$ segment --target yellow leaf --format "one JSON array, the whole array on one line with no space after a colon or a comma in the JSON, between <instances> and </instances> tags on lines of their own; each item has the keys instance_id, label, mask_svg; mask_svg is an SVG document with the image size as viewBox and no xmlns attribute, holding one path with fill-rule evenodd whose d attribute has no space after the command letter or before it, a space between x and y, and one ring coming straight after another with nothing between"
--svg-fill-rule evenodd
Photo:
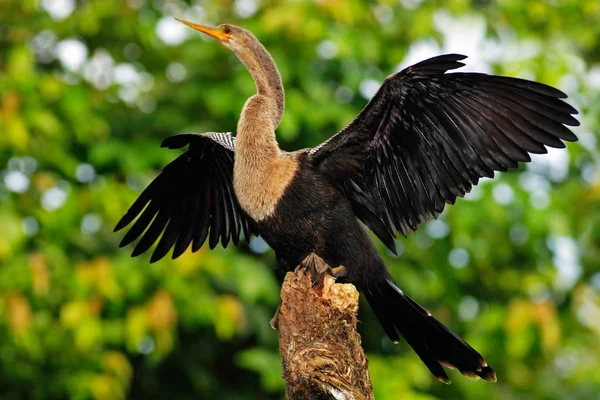
<instances>
[{"instance_id":1,"label":"yellow leaf","mask_svg":"<svg viewBox=\"0 0 600 400\"><path fill-rule=\"evenodd\" d=\"M82 351L87 351L92 349L101 344L102 340L102 327L100 321L97 319L89 318L81 322L75 329L75 344L78 349Z\"/></svg>"},{"instance_id":2,"label":"yellow leaf","mask_svg":"<svg viewBox=\"0 0 600 400\"><path fill-rule=\"evenodd\" d=\"M38 252L31 254L29 258L32 280L33 292L37 295L44 295L48 293L50 284L46 261L42 253Z\"/></svg>"},{"instance_id":3,"label":"yellow leaf","mask_svg":"<svg viewBox=\"0 0 600 400\"><path fill-rule=\"evenodd\" d=\"M20 242L23 238L23 232L21 228L21 220L17 215L10 213L4 213L0 210L0 221L1 226L0 233L0 267L3 260L9 260L12 258L15 251L19 252Z\"/></svg>"},{"instance_id":4,"label":"yellow leaf","mask_svg":"<svg viewBox=\"0 0 600 400\"><path fill-rule=\"evenodd\" d=\"M540 330L541 342L543 350L549 352L557 349L560 341L561 331L558 317L554 303L550 301L546 301L542 303L534 304L534 316Z\"/></svg>"},{"instance_id":5,"label":"yellow leaf","mask_svg":"<svg viewBox=\"0 0 600 400\"><path fill-rule=\"evenodd\" d=\"M180 274L184 276L188 276L192 275L199 269L200 265L199 260L203 258L203 253L206 252L206 248L202 246L197 253L192 253L189 248L183 253L180 257L173 261L174 265L176 269Z\"/></svg>"},{"instance_id":6,"label":"yellow leaf","mask_svg":"<svg viewBox=\"0 0 600 400\"><path fill-rule=\"evenodd\" d=\"M104 360L104 368L106 372L110 373L119 379L123 383L128 384L131 379L133 374L133 370L130 364L128 359L121 352L115 351L110 351L106 353Z\"/></svg>"},{"instance_id":7,"label":"yellow leaf","mask_svg":"<svg viewBox=\"0 0 600 400\"><path fill-rule=\"evenodd\" d=\"M19 293L15 293L7 296L8 311L9 315L8 320L10 328L13 333L18 333L23 331L28 328L31 323L31 310L30 305L26 297Z\"/></svg>"},{"instance_id":8,"label":"yellow leaf","mask_svg":"<svg viewBox=\"0 0 600 400\"><path fill-rule=\"evenodd\" d=\"M10 91L5 93L2 97L1 114L4 120L5 121L9 121L13 119L17 114L20 108L21 100L20 96L15 92Z\"/></svg>"},{"instance_id":9,"label":"yellow leaf","mask_svg":"<svg viewBox=\"0 0 600 400\"><path fill-rule=\"evenodd\" d=\"M41 80L40 91L45 101L50 102L59 99L63 88L64 84L58 80L55 76L44 75Z\"/></svg>"},{"instance_id":10,"label":"yellow leaf","mask_svg":"<svg viewBox=\"0 0 600 400\"><path fill-rule=\"evenodd\" d=\"M60 319L61 323L64 327L73 329L77 327L83 320L90 317L90 311L89 307L87 303L83 301L73 301L62 305L60 312Z\"/></svg>"},{"instance_id":11,"label":"yellow leaf","mask_svg":"<svg viewBox=\"0 0 600 400\"><path fill-rule=\"evenodd\" d=\"M87 285L94 287L99 294L111 299L117 299L123 294L114 277L111 262L107 257L98 257L87 263L81 263L76 266L76 275L81 282Z\"/></svg>"},{"instance_id":12,"label":"yellow leaf","mask_svg":"<svg viewBox=\"0 0 600 400\"><path fill-rule=\"evenodd\" d=\"M600 297L592 287L584 283L580 283L573 291L574 295L574 299L573 303L574 311L580 318L582 323L593 330L600 335Z\"/></svg>"},{"instance_id":13,"label":"yellow leaf","mask_svg":"<svg viewBox=\"0 0 600 400\"><path fill-rule=\"evenodd\" d=\"M148 326L154 331L160 331L166 329L173 329L177 322L177 313L173 304L170 294L165 291L158 291L149 302L146 307Z\"/></svg>"},{"instance_id":14,"label":"yellow leaf","mask_svg":"<svg viewBox=\"0 0 600 400\"><path fill-rule=\"evenodd\" d=\"M156 358L164 355L168 353L172 350L174 343L174 334L173 330L167 329L163 329L156 332L155 337L156 350L153 354Z\"/></svg>"},{"instance_id":15,"label":"yellow leaf","mask_svg":"<svg viewBox=\"0 0 600 400\"><path fill-rule=\"evenodd\" d=\"M31 129L37 133L42 133L44 136L56 138L60 138L64 133L65 128L54 114L46 110L36 110L35 112L31 112L29 117L29 121Z\"/></svg>"},{"instance_id":16,"label":"yellow leaf","mask_svg":"<svg viewBox=\"0 0 600 400\"><path fill-rule=\"evenodd\" d=\"M110 375L106 374L101 374L94 377L91 382L91 390L94 400L119 400L125 398L125 393L124 389L116 379Z\"/></svg>"},{"instance_id":17,"label":"yellow leaf","mask_svg":"<svg viewBox=\"0 0 600 400\"><path fill-rule=\"evenodd\" d=\"M217 318L215 322L215 328L217 335L220 339L230 339L236 331L239 325L245 322L245 315L243 306L237 298L231 295L223 295L218 298L216 302L217 314Z\"/></svg>"},{"instance_id":18,"label":"yellow leaf","mask_svg":"<svg viewBox=\"0 0 600 400\"><path fill-rule=\"evenodd\" d=\"M52 188L55 184L55 177L49 173L39 172L35 174L33 181L33 185L37 190L42 191Z\"/></svg>"},{"instance_id":19,"label":"yellow leaf","mask_svg":"<svg viewBox=\"0 0 600 400\"><path fill-rule=\"evenodd\" d=\"M531 305L528 301L521 299L513 299L508 306L508 314L505 323L505 330L510 335L521 332L529 327L532 321Z\"/></svg>"},{"instance_id":20,"label":"yellow leaf","mask_svg":"<svg viewBox=\"0 0 600 400\"><path fill-rule=\"evenodd\" d=\"M35 76L35 59L31 48L27 45L24 44L18 47L13 47L11 52L9 53L7 67L6 65L6 70L11 78L18 82L30 82Z\"/></svg>"},{"instance_id":21,"label":"yellow leaf","mask_svg":"<svg viewBox=\"0 0 600 400\"><path fill-rule=\"evenodd\" d=\"M137 346L147 333L148 326L147 317L147 313L145 309L140 307L136 307L129 310L126 317L125 326L125 333L127 344L130 350L137 351Z\"/></svg>"},{"instance_id":22,"label":"yellow leaf","mask_svg":"<svg viewBox=\"0 0 600 400\"><path fill-rule=\"evenodd\" d=\"M513 361L508 371L508 377L510 381L514 386L524 388L530 387L534 378L531 368L525 364Z\"/></svg>"},{"instance_id":23,"label":"yellow leaf","mask_svg":"<svg viewBox=\"0 0 600 400\"><path fill-rule=\"evenodd\" d=\"M29 143L29 133L27 128L25 124L19 117L6 121L7 132L8 134L9 144L15 149L21 151L25 151Z\"/></svg>"}]
</instances>

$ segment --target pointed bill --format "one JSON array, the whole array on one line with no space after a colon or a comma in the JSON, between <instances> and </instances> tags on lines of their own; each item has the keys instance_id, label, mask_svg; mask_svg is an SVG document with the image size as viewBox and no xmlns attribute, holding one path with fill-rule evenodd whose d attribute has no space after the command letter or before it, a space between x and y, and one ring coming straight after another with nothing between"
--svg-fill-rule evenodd
<instances>
[{"instance_id":1,"label":"pointed bill","mask_svg":"<svg viewBox=\"0 0 600 400\"><path fill-rule=\"evenodd\" d=\"M221 29L198 24L178 18L174 18L178 21L194 29L206 34L219 40L223 42L227 42L229 40L229 36L223 31Z\"/></svg>"}]
</instances>

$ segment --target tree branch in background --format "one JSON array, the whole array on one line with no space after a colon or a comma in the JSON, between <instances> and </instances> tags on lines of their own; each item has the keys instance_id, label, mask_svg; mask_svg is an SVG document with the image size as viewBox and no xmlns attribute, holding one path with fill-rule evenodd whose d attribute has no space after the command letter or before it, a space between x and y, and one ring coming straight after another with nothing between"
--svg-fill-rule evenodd
<instances>
[{"instance_id":1,"label":"tree branch in background","mask_svg":"<svg viewBox=\"0 0 600 400\"><path fill-rule=\"evenodd\" d=\"M356 329L359 293L352 284L336 284L334 278L325 272L314 286L314 271L323 271L327 269L326 262L314 255L310 255L312 268L299 268L294 272L287 273L281 291L282 302L277 323L280 335L280 350L283 367L283 374L286 384L286 394L289 400L310 399L343 399L366 400L373 399L372 388L368 368L368 362L361 346L361 339Z\"/></svg>"}]
</instances>

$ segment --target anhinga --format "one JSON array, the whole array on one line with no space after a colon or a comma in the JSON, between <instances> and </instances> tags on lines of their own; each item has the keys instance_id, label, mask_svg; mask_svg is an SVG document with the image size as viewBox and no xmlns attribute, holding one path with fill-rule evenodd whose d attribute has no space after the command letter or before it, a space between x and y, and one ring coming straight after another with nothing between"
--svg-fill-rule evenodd
<instances>
[{"instance_id":1,"label":"anhinga","mask_svg":"<svg viewBox=\"0 0 600 400\"><path fill-rule=\"evenodd\" d=\"M436 218L447 204L468 193L481 177L494 177L494 171L505 171L531 159L528 153L546 153L546 146L564 148L563 140L576 142L577 138L566 126L578 126L575 109L560 99L567 96L555 88L527 80L476 73L446 73L463 65L464 55L448 54L428 59L388 77L360 114L346 128L315 148L286 152L279 149L275 133L284 112L284 90L279 72L269 53L250 31L228 24L213 28L181 20L185 24L215 38L232 50L250 71L258 92L248 99L241 113L235 138L228 133L182 134L167 138L161 145L172 149L188 145L188 151L166 166L158 177L143 191L114 230L122 229L139 216L120 244L127 245L142 235L132 254L136 257L158 241L150 262L163 258L172 247L174 259L191 246L196 252L208 238L210 249L219 244L238 243L242 230L246 238L252 234L261 235L274 251L283 269L292 270L312 252L328 262L338 280L354 284L365 296L390 340L398 342L400 333L438 379L450 382L441 365L456 368L465 375L495 381L496 375L480 354L399 289L395 284L361 221L393 252L395 232L406 235L431 218Z\"/></svg>"}]
</instances>

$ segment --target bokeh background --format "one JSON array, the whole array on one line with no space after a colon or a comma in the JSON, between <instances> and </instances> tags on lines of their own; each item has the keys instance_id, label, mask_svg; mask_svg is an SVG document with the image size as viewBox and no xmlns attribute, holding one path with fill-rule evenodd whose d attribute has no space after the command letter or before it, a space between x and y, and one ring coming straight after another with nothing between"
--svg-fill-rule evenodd
<instances>
[{"instance_id":1,"label":"bokeh background","mask_svg":"<svg viewBox=\"0 0 600 400\"><path fill-rule=\"evenodd\" d=\"M163 138L179 132L234 131L241 107L254 90L252 79L230 50L173 20L175 16L206 24L235 23L253 31L272 53L282 73L288 106L278 133L281 146L289 150L316 145L348 123L357 114L387 75L432 55L450 51L470 55L466 69L534 79L563 89L580 112L579 142L534 158L531 164L482 182L465 198L406 239L398 238L399 257L392 257L378 244L400 286L481 352L498 373L498 384L469 380L453 372L451 387L437 383L406 343L391 344L364 303L360 325L377 399L599 399L600 387L600 182L599 178L600 81L600 3L596 0L521 1L451 0L312 1L226 0L204 1L152 0L0 0L0 398L5 399L282 399L283 393L277 335L267 324L277 306L281 276L272 253L260 238L234 248L201 251L151 265L147 254L132 260L129 249L116 248L121 236L111 230L140 191L178 152L158 148Z\"/></svg>"}]
</instances>

